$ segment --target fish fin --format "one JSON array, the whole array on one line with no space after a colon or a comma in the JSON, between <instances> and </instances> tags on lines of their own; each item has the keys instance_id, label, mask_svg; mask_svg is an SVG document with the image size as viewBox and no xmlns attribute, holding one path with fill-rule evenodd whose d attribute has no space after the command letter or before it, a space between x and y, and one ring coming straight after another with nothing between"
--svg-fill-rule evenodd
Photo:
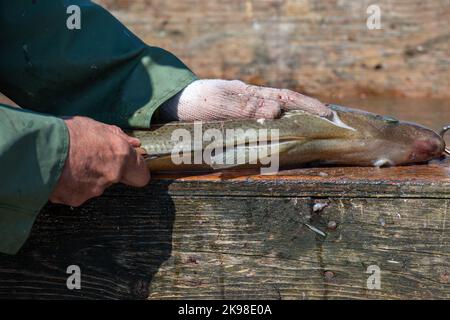
<instances>
[{"instance_id":1,"label":"fish fin","mask_svg":"<svg viewBox=\"0 0 450 320\"><path fill-rule=\"evenodd\" d=\"M287 118L301 114L305 114L308 112L298 109L292 109L283 112L281 118Z\"/></svg>"},{"instance_id":2,"label":"fish fin","mask_svg":"<svg viewBox=\"0 0 450 320\"><path fill-rule=\"evenodd\" d=\"M331 120L327 118L322 117L322 119L331 123L336 126L341 128L346 129L353 131L356 131L356 129L346 124L341 120L336 111L332 110L332 116Z\"/></svg>"},{"instance_id":3,"label":"fish fin","mask_svg":"<svg viewBox=\"0 0 450 320\"><path fill-rule=\"evenodd\" d=\"M391 166L395 165L394 162L389 159L385 158L381 158L379 159L378 159L373 162L373 166L378 167L376 168Z\"/></svg>"},{"instance_id":4,"label":"fish fin","mask_svg":"<svg viewBox=\"0 0 450 320\"><path fill-rule=\"evenodd\" d=\"M211 157L209 163L214 170L218 170L231 168L239 166L246 163L239 163L236 158L241 151L246 155L250 147L240 146L234 146L232 147L227 147L224 152L219 153ZM208 159L204 159L205 161Z\"/></svg>"},{"instance_id":5,"label":"fish fin","mask_svg":"<svg viewBox=\"0 0 450 320\"><path fill-rule=\"evenodd\" d=\"M356 129L346 124L341 120L336 111L332 109L331 117L325 117L317 116L324 120L329 122L336 126L340 127L341 128L356 131ZM282 118L287 118L301 114L306 114L311 115L311 114L305 111L301 110L293 109L295 110L290 110L283 113Z\"/></svg>"},{"instance_id":6,"label":"fish fin","mask_svg":"<svg viewBox=\"0 0 450 320\"><path fill-rule=\"evenodd\" d=\"M210 158L209 165L215 170L234 168L247 164L256 164L261 161L287 150L291 145L291 141L284 141L282 142L272 143L265 145L247 146L249 145L240 145L226 148L224 152L218 153ZM260 157L262 151L266 154Z\"/></svg>"}]
</instances>

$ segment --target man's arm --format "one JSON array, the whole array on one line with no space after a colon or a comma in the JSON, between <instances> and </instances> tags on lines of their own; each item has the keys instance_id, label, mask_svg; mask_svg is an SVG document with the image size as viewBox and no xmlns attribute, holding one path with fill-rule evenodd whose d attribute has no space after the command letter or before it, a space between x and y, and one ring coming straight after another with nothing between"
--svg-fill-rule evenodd
<instances>
[{"instance_id":1,"label":"man's arm","mask_svg":"<svg viewBox=\"0 0 450 320\"><path fill-rule=\"evenodd\" d=\"M52 202L78 206L90 198L101 195L108 186L119 182L138 187L146 185L150 177L148 169L143 159L134 149L140 145L139 140L128 136L118 127L101 123L85 117L72 117L63 120L55 117L15 108L0 104L0 252L15 254L26 240L36 216L49 198Z\"/></svg>"},{"instance_id":2,"label":"man's arm","mask_svg":"<svg viewBox=\"0 0 450 320\"><path fill-rule=\"evenodd\" d=\"M0 91L23 108L59 116L86 116L105 123L126 127L148 128L154 111L164 102L197 78L177 57L161 49L147 46L105 10L89 1L70 1L81 8L81 30L69 30L66 25L68 1L12 1L0 0ZM64 121L58 118L9 107L2 105L0 111L0 252L16 253L27 237L36 215L49 198L54 202L77 205L98 194L116 181L138 186L146 184L149 178L148 170L133 149L140 141L130 141L118 128L81 117L76 117Z\"/></svg>"},{"instance_id":3,"label":"man's arm","mask_svg":"<svg viewBox=\"0 0 450 320\"><path fill-rule=\"evenodd\" d=\"M149 126L152 115L159 106L196 79L195 75L176 57L163 49L146 45L103 8L89 1L82 0L66 2L61 0L45 1L12 1L0 0L0 42L2 46L0 53L0 90L21 107L59 116L80 115L90 117L98 121L123 127L145 128ZM81 10L80 29L69 30L66 25L67 20L71 15L66 13L68 5L78 5Z\"/></svg>"},{"instance_id":4,"label":"man's arm","mask_svg":"<svg viewBox=\"0 0 450 320\"><path fill-rule=\"evenodd\" d=\"M38 211L44 206L57 182L65 162L69 144L69 135L64 121L58 118L43 115L7 106L0 104L0 252L12 254L17 252L27 238Z\"/></svg>"}]
</instances>

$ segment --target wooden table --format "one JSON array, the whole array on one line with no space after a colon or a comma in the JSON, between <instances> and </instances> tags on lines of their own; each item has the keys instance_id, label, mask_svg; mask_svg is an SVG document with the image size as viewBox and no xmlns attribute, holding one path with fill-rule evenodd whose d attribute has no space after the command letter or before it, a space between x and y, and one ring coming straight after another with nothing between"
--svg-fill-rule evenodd
<instances>
[{"instance_id":1,"label":"wooden table","mask_svg":"<svg viewBox=\"0 0 450 320\"><path fill-rule=\"evenodd\" d=\"M277 176L260 176L250 172L232 172L180 177L157 175L148 187L140 190L117 185L103 196L75 209L49 204L38 218L29 241L17 256L0 255L0 298L148 298L152 299L171 298L265 298L269 299L402 298L422 299L431 298L450 298L450 223L446 221L450 195L450 163L443 162L426 165L389 168L307 168L280 172ZM81 269L81 290L68 290L66 285L68 265L78 265ZM380 290L367 287L368 267L380 269ZM318 203L328 205L318 210Z\"/></svg>"}]
</instances>

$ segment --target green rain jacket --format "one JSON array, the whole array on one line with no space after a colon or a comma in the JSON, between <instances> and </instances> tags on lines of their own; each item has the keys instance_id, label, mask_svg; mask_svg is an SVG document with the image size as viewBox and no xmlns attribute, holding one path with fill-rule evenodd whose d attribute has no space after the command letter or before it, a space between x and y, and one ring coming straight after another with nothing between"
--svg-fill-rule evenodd
<instances>
[{"instance_id":1,"label":"green rain jacket","mask_svg":"<svg viewBox=\"0 0 450 320\"><path fill-rule=\"evenodd\" d=\"M69 141L67 128L59 116L83 115L105 123L126 127L143 128L149 127L152 116L159 106L197 78L177 57L162 49L146 45L103 8L89 1L37 0L0 0L0 91L18 104L23 110L0 104L0 252L14 254L19 250L27 238L36 216L47 201L61 173L68 151ZM68 29L67 22L74 12L67 8L76 4L80 9L80 29Z\"/></svg>"}]
</instances>

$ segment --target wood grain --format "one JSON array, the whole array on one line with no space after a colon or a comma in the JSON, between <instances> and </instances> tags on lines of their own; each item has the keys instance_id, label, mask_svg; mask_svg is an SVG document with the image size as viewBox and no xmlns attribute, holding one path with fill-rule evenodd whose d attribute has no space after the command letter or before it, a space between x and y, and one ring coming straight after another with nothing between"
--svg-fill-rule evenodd
<instances>
[{"instance_id":1,"label":"wood grain","mask_svg":"<svg viewBox=\"0 0 450 320\"><path fill-rule=\"evenodd\" d=\"M195 298L220 299L406 299L450 298L449 272L450 248L450 233L447 215L449 204L449 166L444 162L439 164L379 169L361 168L307 168L280 172L279 176L261 176L234 172L178 177L167 175L155 176L151 184L142 190L115 185L103 196L75 209L49 204L39 216L29 240L17 256L0 255L0 298L164 299ZM82 269L82 290L66 289L66 268L74 263ZM381 290L368 290L366 283L369 274L365 273L370 264L381 268ZM328 203L324 210L313 212L314 203Z\"/></svg>"},{"instance_id":2,"label":"wood grain","mask_svg":"<svg viewBox=\"0 0 450 320\"><path fill-rule=\"evenodd\" d=\"M154 175L157 181L174 180L170 185L171 193L178 195L192 195L196 194L205 195L244 195L253 196L257 195L276 196L300 196L327 197L331 196L340 197L387 197L448 198L450 189L450 168L447 161L436 161L432 164L382 168L360 167L336 167L306 168L280 171L277 175L258 176L257 171L229 171L198 175L191 173L185 173L185 176L174 175L170 173L161 173Z\"/></svg>"}]
</instances>

